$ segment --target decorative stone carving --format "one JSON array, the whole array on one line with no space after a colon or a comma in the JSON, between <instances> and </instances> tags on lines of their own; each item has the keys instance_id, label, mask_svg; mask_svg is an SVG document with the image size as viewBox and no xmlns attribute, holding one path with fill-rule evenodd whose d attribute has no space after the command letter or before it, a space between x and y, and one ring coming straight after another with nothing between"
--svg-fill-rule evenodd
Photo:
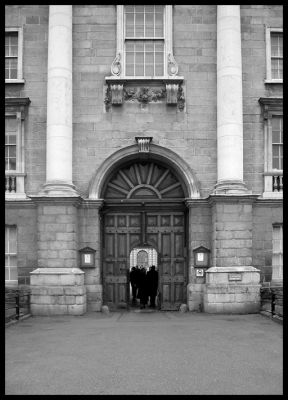
<instances>
[{"instance_id":1,"label":"decorative stone carving","mask_svg":"<svg viewBox=\"0 0 288 400\"><path fill-rule=\"evenodd\" d=\"M121 54L119 53L118 53L113 61L111 65L111 72L113 76L120 76L121 72L121 61L120 63L121 58Z\"/></svg>"},{"instance_id":2,"label":"decorative stone carving","mask_svg":"<svg viewBox=\"0 0 288 400\"><path fill-rule=\"evenodd\" d=\"M166 89L164 88L160 89L156 89L152 88L143 87L139 89L135 88L130 88L124 89L124 99L127 101L133 101L133 102L137 101L141 103L146 104L149 102L156 102L160 101L165 98L166 94Z\"/></svg>"},{"instance_id":3,"label":"decorative stone carving","mask_svg":"<svg viewBox=\"0 0 288 400\"><path fill-rule=\"evenodd\" d=\"M179 84L166 84L167 100L167 104L177 104L177 100L178 94Z\"/></svg>"},{"instance_id":4,"label":"decorative stone carving","mask_svg":"<svg viewBox=\"0 0 288 400\"><path fill-rule=\"evenodd\" d=\"M184 92L182 87L180 84L178 91L177 98L177 102L178 108L180 111L184 111L183 110L185 106L185 101Z\"/></svg>"},{"instance_id":5,"label":"decorative stone carving","mask_svg":"<svg viewBox=\"0 0 288 400\"><path fill-rule=\"evenodd\" d=\"M146 153L150 151L150 142L152 141L153 137L135 137L136 140L138 144L139 150L139 152L144 153Z\"/></svg>"},{"instance_id":6,"label":"decorative stone carving","mask_svg":"<svg viewBox=\"0 0 288 400\"><path fill-rule=\"evenodd\" d=\"M168 56L168 74L171 76L176 76L178 72L178 65L172 53L169 53Z\"/></svg>"},{"instance_id":7,"label":"decorative stone carving","mask_svg":"<svg viewBox=\"0 0 288 400\"><path fill-rule=\"evenodd\" d=\"M123 100L123 84L122 84L116 83L118 84L111 84L107 86L105 94L104 102L107 110L110 108L111 104L122 104Z\"/></svg>"},{"instance_id":8,"label":"decorative stone carving","mask_svg":"<svg viewBox=\"0 0 288 400\"><path fill-rule=\"evenodd\" d=\"M112 84L110 85L111 93L111 98L112 104L122 104L123 100L123 84L119 84L120 83L116 84Z\"/></svg>"},{"instance_id":9,"label":"decorative stone carving","mask_svg":"<svg viewBox=\"0 0 288 400\"><path fill-rule=\"evenodd\" d=\"M166 104L177 105L179 110L182 111L185 105L185 101L184 92L181 84L177 83L166 83L166 87L162 88L140 87L124 87L124 83L108 83L108 85L105 94L104 102L106 106L106 109L109 109L112 104L121 104L125 101L130 102L138 102L144 105L153 102L155 103L160 102L166 98Z\"/></svg>"},{"instance_id":10,"label":"decorative stone carving","mask_svg":"<svg viewBox=\"0 0 288 400\"><path fill-rule=\"evenodd\" d=\"M111 89L110 90L110 85L108 85L106 89L105 94L104 102L106 107L106 112L110 108L112 100Z\"/></svg>"}]
</instances>

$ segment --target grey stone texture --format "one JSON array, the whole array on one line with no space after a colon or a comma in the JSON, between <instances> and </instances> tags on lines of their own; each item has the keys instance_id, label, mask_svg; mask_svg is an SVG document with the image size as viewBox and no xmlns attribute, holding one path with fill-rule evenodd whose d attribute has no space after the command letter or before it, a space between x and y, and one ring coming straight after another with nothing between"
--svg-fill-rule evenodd
<instances>
[{"instance_id":1,"label":"grey stone texture","mask_svg":"<svg viewBox=\"0 0 288 400\"><path fill-rule=\"evenodd\" d=\"M205 199L213 192L217 179L217 5L173 5L173 45L174 55L179 67L179 75L184 76L185 109L181 111L173 106L168 107L165 102L150 103L145 106L138 103L125 102L122 106L106 109L104 101L106 87L105 77L110 75L111 64L116 54L116 5L73 5L73 183L83 198L87 197L89 185L103 161L119 149L135 144L135 136L144 134L153 137L153 143L174 151L191 167L198 181L201 198ZM100 224L98 207L49 204L33 206L21 201L7 203L5 223L18 225L18 264L19 284L30 284L29 272L38 267L79 267L78 249L88 246L95 250L95 268L85 269L85 285L88 310L101 311L102 291L100 249ZM229 203L218 201L211 205L204 201L191 205L189 221L189 281L192 286L188 286L188 308L196 311L203 296L204 278L196 278L193 266L193 249L201 245L211 249L211 266L223 266L252 265L260 270L261 281L271 281L272 249L272 224L282 222L282 202L275 201L240 202L236 200ZM23 26L23 73L25 84L5 85L5 97L29 97L31 101L24 124L25 168L25 190L28 196L37 194L46 179L46 121L48 32L49 5L6 5L5 10L5 26L10 27ZM282 97L282 85L265 84L266 73L265 26L283 27L283 5L241 5L241 29L242 41L244 181L253 194L262 194L264 187L264 125L258 98L263 97ZM65 313L70 305L59 304L59 310L65 306ZM77 310L76 303L71 310Z\"/></svg>"},{"instance_id":2,"label":"grey stone texture","mask_svg":"<svg viewBox=\"0 0 288 400\"><path fill-rule=\"evenodd\" d=\"M63 315L67 314L74 315L81 315L85 313L87 309L86 288L84 284L84 272L77 268L39 268L31 273L31 287L30 310L32 315L40 315L44 316L55 315Z\"/></svg>"},{"instance_id":3,"label":"grey stone texture","mask_svg":"<svg viewBox=\"0 0 288 400\"><path fill-rule=\"evenodd\" d=\"M19 267L18 270L18 281L19 285L30 285L30 277L29 273L37 267L37 211L35 206L26 202L26 204L22 206L16 207L12 204L8 204L5 210L5 225L17 225L17 263Z\"/></svg>"},{"instance_id":4,"label":"grey stone texture","mask_svg":"<svg viewBox=\"0 0 288 400\"><path fill-rule=\"evenodd\" d=\"M78 226L77 215L77 209L72 205L62 205L54 204L53 199L51 200L50 205L46 204L45 205L39 204L37 210L38 244L38 267L78 267L78 243L77 230Z\"/></svg>"}]
</instances>

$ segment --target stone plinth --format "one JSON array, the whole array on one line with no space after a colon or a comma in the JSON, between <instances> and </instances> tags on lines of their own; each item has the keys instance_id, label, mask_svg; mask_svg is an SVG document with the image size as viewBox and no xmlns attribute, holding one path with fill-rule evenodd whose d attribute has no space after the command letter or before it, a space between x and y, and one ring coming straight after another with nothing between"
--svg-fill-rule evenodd
<instances>
[{"instance_id":1,"label":"stone plinth","mask_svg":"<svg viewBox=\"0 0 288 400\"><path fill-rule=\"evenodd\" d=\"M31 275L30 281L31 291L31 315L64 315L68 314L73 315L83 315L86 311L86 288L84 284L84 272L77 268L38 268L30 273Z\"/></svg>"},{"instance_id":2,"label":"stone plinth","mask_svg":"<svg viewBox=\"0 0 288 400\"><path fill-rule=\"evenodd\" d=\"M204 312L211 313L237 313L241 314L258 313L260 309L260 271L252 266L247 266L243 267L212 267L206 271L206 286L204 289Z\"/></svg>"},{"instance_id":3,"label":"stone plinth","mask_svg":"<svg viewBox=\"0 0 288 400\"><path fill-rule=\"evenodd\" d=\"M189 311L193 311L202 312L203 310L203 299L205 283L191 283L187 285L187 289L188 307Z\"/></svg>"}]
</instances>

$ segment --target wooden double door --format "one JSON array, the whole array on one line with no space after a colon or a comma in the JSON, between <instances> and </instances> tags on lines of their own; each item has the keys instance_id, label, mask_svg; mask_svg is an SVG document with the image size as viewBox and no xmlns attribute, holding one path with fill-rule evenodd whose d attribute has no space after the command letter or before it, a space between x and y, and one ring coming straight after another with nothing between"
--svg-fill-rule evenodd
<instances>
[{"instance_id":1,"label":"wooden double door","mask_svg":"<svg viewBox=\"0 0 288 400\"><path fill-rule=\"evenodd\" d=\"M114 212L108 211L103 215L102 256L102 270L104 303L112 310L128 308L131 301L130 296L129 278L130 258L131 251L135 248L148 246L155 249L158 254L159 292L160 310L177 310L182 303L186 303L186 289L187 285L185 213L181 211L169 212L164 211Z\"/></svg>"}]
</instances>

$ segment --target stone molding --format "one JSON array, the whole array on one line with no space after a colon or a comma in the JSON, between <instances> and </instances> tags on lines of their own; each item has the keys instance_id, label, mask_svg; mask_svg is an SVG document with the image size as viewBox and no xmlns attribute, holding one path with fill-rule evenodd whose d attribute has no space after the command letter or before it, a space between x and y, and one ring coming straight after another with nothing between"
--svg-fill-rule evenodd
<instances>
[{"instance_id":1,"label":"stone molding","mask_svg":"<svg viewBox=\"0 0 288 400\"><path fill-rule=\"evenodd\" d=\"M258 101L260 104L262 108L263 118L266 119L271 118L271 114L275 113L275 112L283 114L283 98L277 97L260 97Z\"/></svg>"},{"instance_id":2,"label":"stone molding","mask_svg":"<svg viewBox=\"0 0 288 400\"><path fill-rule=\"evenodd\" d=\"M142 155L151 159L159 160L170 166L183 180L187 190L188 198L200 199L199 183L195 173L187 163L176 153L169 149L167 149L161 146L150 143L150 152ZM96 171L89 184L88 198L97 200L101 198L101 192L106 180L112 171L112 170L116 169L123 163L129 160L138 159L139 155L139 149L137 144L123 148L113 153L108 157L104 161Z\"/></svg>"},{"instance_id":3,"label":"stone molding","mask_svg":"<svg viewBox=\"0 0 288 400\"><path fill-rule=\"evenodd\" d=\"M165 101L166 98L166 104L177 106L180 111L183 111L185 107L185 97L182 85L183 80L179 79L162 79L144 80L140 79L138 80L134 79L130 81L126 78L123 79L117 78L117 80L106 78L107 87L105 91L104 100L106 111L109 111L112 105L120 105L126 102L129 103L139 103L144 105L150 103L157 103ZM152 83L155 87L151 87Z\"/></svg>"},{"instance_id":4,"label":"stone molding","mask_svg":"<svg viewBox=\"0 0 288 400\"><path fill-rule=\"evenodd\" d=\"M146 153L148 153L150 150L150 142L152 141L153 137L135 137L135 141L136 140L139 147L139 152Z\"/></svg>"},{"instance_id":5,"label":"stone molding","mask_svg":"<svg viewBox=\"0 0 288 400\"><path fill-rule=\"evenodd\" d=\"M12 112L19 111L21 114L21 119L24 120L27 115L28 109L29 104L30 106L31 101L29 97L5 97L5 112Z\"/></svg>"}]
</instances>

